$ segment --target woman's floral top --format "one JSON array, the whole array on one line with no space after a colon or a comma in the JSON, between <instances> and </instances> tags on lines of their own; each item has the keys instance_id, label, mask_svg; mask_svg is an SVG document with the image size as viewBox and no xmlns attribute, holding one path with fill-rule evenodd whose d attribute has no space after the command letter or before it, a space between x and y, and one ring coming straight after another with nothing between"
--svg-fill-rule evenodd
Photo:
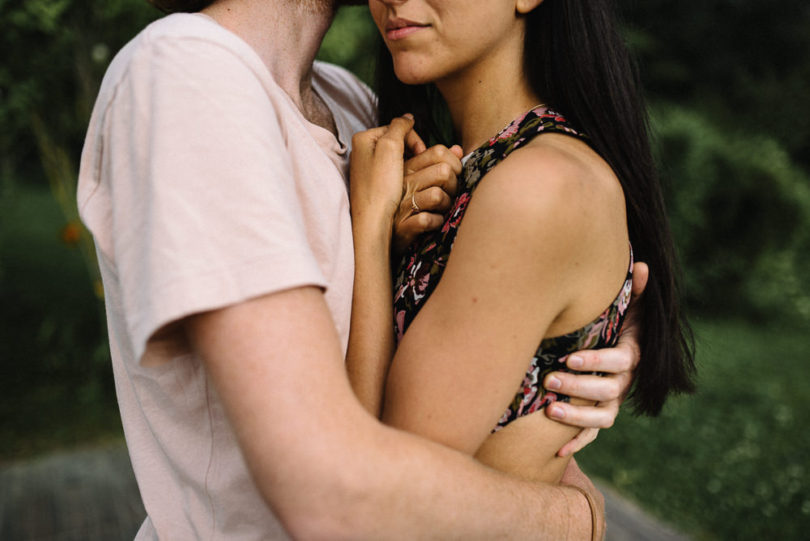
<instances>
[{"instance_id":1,"label":"woman's floral top","mask_svg":"<svg viewBox=\"0 0 810 541\"><path fill-rule=\"evenodd\" d=\"M473 192L484 176L503 159L541 133L553 132L567 134L587 142L587 137L577 131L560 115L544 107L538 107L516 119L498 134L467 157L459 182L459 192L441 230L423 236L409 248L396 270L394 306L395 332L399 341L421 307L435 288L440 279L451 252L457 231ZM565 365L568 354L583 349L595 349L615 346L630 299L632 276L632 253L630 267L624 284L615 301L594 321L572 333L542 340L530 363L522 384L493 431L497 430L519 417L536 411L556 400L568 400L567 396L547 391L540 386L545 375L556 370L568 371Z\"/></svg>"}]
</instances>

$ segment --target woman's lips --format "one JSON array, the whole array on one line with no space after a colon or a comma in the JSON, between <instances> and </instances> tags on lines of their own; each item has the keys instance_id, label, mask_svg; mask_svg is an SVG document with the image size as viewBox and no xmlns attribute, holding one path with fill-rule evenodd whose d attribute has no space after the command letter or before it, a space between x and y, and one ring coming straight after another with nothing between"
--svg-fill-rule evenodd
<instances>
[{"instance_id":1,"label":"woman's lips","mask_svg":"<svg viewBox=\"0 0 810 541\"><path fill-rule=\"evenodd\" d=\"M390 20L386 26L386 37L392 41L403 39L429 26L429 25L419 23L405 19L399 18Z\"/></svg>"}]
</instances>

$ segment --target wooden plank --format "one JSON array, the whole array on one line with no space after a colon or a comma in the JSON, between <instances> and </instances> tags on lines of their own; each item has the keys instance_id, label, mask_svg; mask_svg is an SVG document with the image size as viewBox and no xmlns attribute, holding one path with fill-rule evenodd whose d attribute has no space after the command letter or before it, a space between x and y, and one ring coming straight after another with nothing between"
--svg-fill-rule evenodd
<instances>
[{"instance_id":1,"label":"wooden plank","mask_svg":"<svg viewBox=\"0 0 810 541\"><path fill-rule=\"evenodd\" d=\"M0 539L10 541L73 541L132 539L146 516L125 448L119 445L115 447L62 453L28 462L17 463L0 470Z\"/></svg>"},{"instance_id":2,"label":"wooden plank","mask_svg":"<svg viewBox=\"0 0 810 541\"><path fill-rule=\"evenodd\" d=\"M600 483L596 483L598 489L603 493L605 500L607 523L606 541L689 541L689 538L650 516L639 507L620 495L614 490Z\"/></svg>"}]
</instances>

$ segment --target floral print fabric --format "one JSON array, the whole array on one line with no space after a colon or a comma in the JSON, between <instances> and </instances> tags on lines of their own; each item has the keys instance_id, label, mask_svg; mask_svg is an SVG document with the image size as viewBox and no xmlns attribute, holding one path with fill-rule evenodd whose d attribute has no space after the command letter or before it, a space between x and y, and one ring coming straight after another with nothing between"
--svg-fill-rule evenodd
<instances>
[{"instance_id":1,"label":"floral print fabric","mask_svg":"<svg viewBox=\"0 0 810 541\"><path fill-rule=\"evenodd\" d=\"M550 132L566 134L587 142L587 137L577 131L560 115L545 107L540 106L520 116L493 138L469 155L461 173L458 193L441 229L421 237L408 250L395 270L394 295L394 327L398 342L438 283L450 255L456 234L474 190L488 172L511 153L524 145L537 135ZM615 346L629 302L632 278L632 257L625 282L617 298L598 318L581 329L566 335L543 340L530 362L522 384L493 431L498 430L520 416L534 412L556 400L568 400L567 396L547 391L540 386L545 375L556 370L570 371L564 365L569 354L582 349L595 349Z\"/></svg>"}]
</instances>

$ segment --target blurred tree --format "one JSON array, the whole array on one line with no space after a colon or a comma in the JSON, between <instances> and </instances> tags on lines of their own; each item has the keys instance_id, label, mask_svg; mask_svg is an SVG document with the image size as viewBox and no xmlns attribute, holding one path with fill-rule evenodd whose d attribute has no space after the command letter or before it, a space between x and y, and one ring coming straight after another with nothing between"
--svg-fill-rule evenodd
<instances>
[{"instance_id":1,"label":"blurred tree","mask_svg":"<svg viewBox=\"0 0 810 541\"><path fill-rule=\"evenodd\" d=\"M793 158L807 168L810 164L810 33L810 4L803 0L781 0L766 2L759 0L705 0L699 3L668 2L661 0L619 0L628 28L627 37L640 58L645 86L654 99L672 102L701 111L706 117L731 129L768 135L781 142Z\"/></svg>"},{"instance_id":2,"label":"blurred tree","mask_svg":"<svg viewBox=\"0 0 810 541\"><path fill-rule=\"evenodd\" d=\"M783 147L774 139L758 133L742 135L722 131L700 114L678 107L658 107L653 118L663 175L668 189L667 197L673 230L683 261L690 304L702 312L717 315L745 315L765 319L791 319L800 323L810 323L810 184L805 173L792 162Z\"/></svg>"},{"instance_id":3,"label":"blurred tree","mask_svg":"<svg viewBox=\"0 0 810 541\"><path fill-rule=\"evenodd\" d=\"M4 51L0 71L0 219L0 259L4 262L0 279L0 306L4 306L0 337L3 349L0 379L4 400L0 409L0 438L5 456L13 456L51 447L57 442L71 444L120 432L104 329L103 308L92 293L97 271L92 243L78 223L75 198L78 157L99 82L112 54L159 12L140 0L0 0L0 50ZM52 193L42 189L47 183Z\"/></svg>"},{"instance_id":4,"label":"blurred tree","mask_svg":"<svg viewBox=\"0 0 810 541\"><path fill-rule=\"evenodd\" d=\"M50 143L66 150L70 157L78 156L91 109L101 77L113 53L159 12L142 0L0 0L0 47L4 52L0 72L0 123L4 128L0 134L0 174L5 178L43 179L44 171L38 165L42 160L44 135ZM37 135L37 125L46 131Z\"/></svg>"}]
</instances>

